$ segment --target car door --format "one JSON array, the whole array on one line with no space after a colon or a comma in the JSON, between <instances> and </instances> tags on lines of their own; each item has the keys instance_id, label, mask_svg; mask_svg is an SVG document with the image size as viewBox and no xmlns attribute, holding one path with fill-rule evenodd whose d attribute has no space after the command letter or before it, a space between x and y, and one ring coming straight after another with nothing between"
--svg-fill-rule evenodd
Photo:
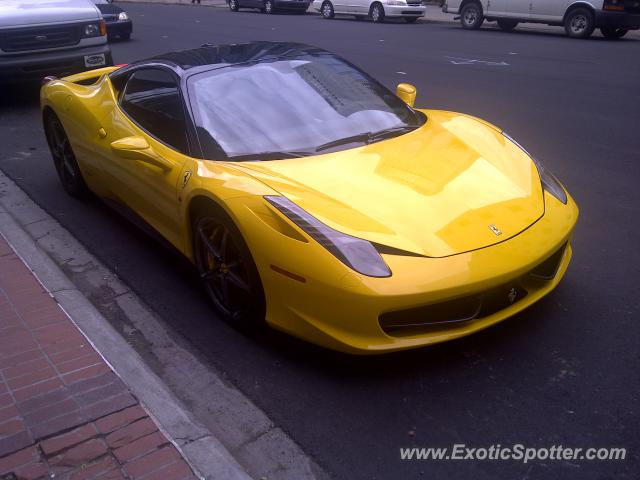
<instances>
[{"instance_id":1,"label":"car door","mask_svg":"<svg viewBox=\"0 0 640 480\"><path fill-rule=\"evenodd\" d=\"M182 247L182 240L178 202L178 185L182 176L183 167L189 160L189 144L187 132L187 118L180 92L179 79L169 69L157 67L145 68L134 70L129 76L118 98L118 104L112 111L107 134L109 151L104 170L111 190L117 198L178 248Z\"/></svg>"},{"instance_id":2,"label":"car door","mask_svg":"<svg viewBox=\"0 0 640 480\"><path fill-rule=\"evenodd\" d=\"M568 0L531 0L531 19L557 22L561 22L568 5Z\"/></svg>"}]
</instances>

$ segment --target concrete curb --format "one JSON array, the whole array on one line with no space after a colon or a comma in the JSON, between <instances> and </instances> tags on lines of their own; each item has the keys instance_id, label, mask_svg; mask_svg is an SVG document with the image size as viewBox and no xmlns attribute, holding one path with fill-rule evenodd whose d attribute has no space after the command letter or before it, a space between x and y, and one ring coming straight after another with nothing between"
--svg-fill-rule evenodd
<instances>
[{"instance_id":1,"label":"concrete curb","mask_svg":"<svg viewBox=\"0 0 640 480\"><path fill-rule=\"evenodd\" d=\"M220 479L247 480L251 478L218 439L214 437L208 429L196 422L155 373L149 368L138 354L118 333L94 306L75 286L50 257L43 252L22 226L44 221L53 221L46 213L34 204L16 185L0 172L0 185L3 191L0 197L0 232L11 246L105 360L138 398L143 406L158 424L163 432L183 455L185 459L200 477L207 480ZM8 201L21 196L23 205L16 213ZM22 225L14 217L15 213L21 214Z\"/></svg>"}]
</instances>

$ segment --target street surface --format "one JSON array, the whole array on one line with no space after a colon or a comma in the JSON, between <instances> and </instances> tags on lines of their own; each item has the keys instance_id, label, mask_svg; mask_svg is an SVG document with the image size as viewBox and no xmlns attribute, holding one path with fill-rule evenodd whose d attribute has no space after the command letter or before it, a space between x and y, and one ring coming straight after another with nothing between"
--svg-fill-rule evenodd
<instances>
[{"instance_id":1,"label":"street surface","mask_svg":"<svg viewBox=\"0 0 640 480\"><path fill-rule=\"evenodd\" d=\"M487 27L479 31L463 31L457 23L375 24L347 19L325 21L314 15L265 15L248 11L233 14L226 9L169 5L123 4L134 20L133 40L112 44L115 62L125 63L175 49L190 48L205 43L229 43L253 40L294 41L314 44L340 54L392 88L401 81L418 86L417 106L466 112L484 118L505 129L562 180L582 210L573 243L574 259L564 280L549 297L509 321L466 339L431 348L373 358L354 358L319 349L273 332L265 338L248 338L217 320L187 263L173 255L98 202L80 203L65 195L56 178L40 124L36 85L4 89L0 102L0 168L117 274L171 326L189 347L260 407L325 470L338 479L593 479L638 479L640 380L638 340L640 336L640 224L640 42L634 37L617 41L567 39L562 29L505 33ZM627 447L626 461L541 462L455 461L400 461L400 447L450 447L458 442L474 447L521 444L528 446Z\"/></svg>"}]
</instances>

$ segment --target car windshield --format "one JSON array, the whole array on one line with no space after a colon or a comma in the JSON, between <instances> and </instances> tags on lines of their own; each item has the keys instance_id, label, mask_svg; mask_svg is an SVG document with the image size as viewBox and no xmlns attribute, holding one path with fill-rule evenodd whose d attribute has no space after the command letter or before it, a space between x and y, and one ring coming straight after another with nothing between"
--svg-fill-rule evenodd
<instances>
[{"instance_id":1,"label":"car windshield","mask_svg":"<svg viewBox=\"0 0 640 480\"><path fill-rule=\"evenodd\" d=\"M375 80L340 58L329 54L306 54L292 58L281 58L249 65L235 65L193 75L186 81L199 139L205 159L266 160L304 156L347 148L403 134L420 126L427 119L422 113L415 111Z\"/></svg>"}]
</instances>

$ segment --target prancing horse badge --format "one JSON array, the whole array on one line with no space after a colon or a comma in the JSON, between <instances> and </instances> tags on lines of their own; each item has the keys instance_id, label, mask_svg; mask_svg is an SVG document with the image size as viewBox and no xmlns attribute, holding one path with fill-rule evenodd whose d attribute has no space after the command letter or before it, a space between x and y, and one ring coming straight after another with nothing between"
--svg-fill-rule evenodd
<instances>
[{"instance_id":1,"label":"prancing horse badge","mask_svg":"<svg viewBox=\"0 0 640 480\"><path fill-rule=\"evenodd\" d=\"M502 234L502 232L496 225L492 224L491 224L487 227L497 236L498 236Z\"/></svg>"}]
</instances>

